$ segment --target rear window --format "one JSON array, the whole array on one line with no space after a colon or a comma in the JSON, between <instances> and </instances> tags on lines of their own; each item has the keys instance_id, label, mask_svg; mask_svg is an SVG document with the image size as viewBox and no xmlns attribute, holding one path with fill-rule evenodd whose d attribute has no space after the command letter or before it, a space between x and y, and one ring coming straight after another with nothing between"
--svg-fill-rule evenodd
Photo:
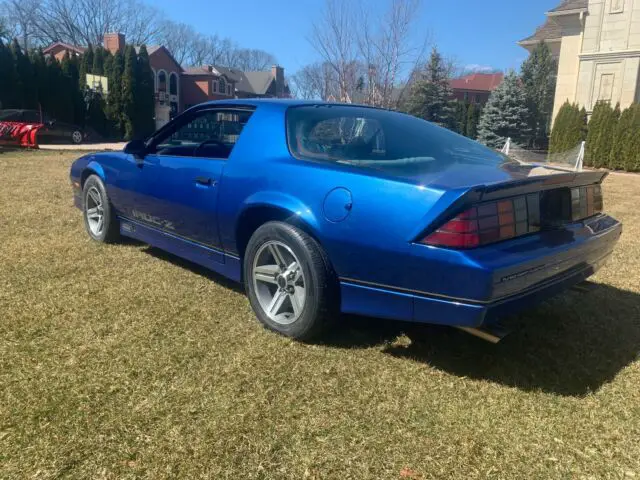
<instances>
[{"instance_id":1,"label":"rear window","mask_svg":"<svg viewBox=\"0 0 640 480\"><path fill-rule=\"evenodd\" d=\"M449 163L480 163L501 164L505 162L506 157L474 141L420 119L402 113L364 107L337 105L291 107L287 115L287 126L289 146L292 153L296 158L338 163L381 170L389 170L399 173L439 169Z\"/></svg>"}]
</instances>

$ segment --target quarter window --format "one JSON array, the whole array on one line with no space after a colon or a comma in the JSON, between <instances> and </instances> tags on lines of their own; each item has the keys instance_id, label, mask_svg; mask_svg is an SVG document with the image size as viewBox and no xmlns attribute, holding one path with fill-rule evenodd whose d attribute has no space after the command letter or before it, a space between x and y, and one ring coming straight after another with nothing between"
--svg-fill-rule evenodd
<instances>
[{"instance_id":1,"label":"quarter window","mask_svg":"<svg viewBox=\"0 0 640 480\"><path fill-rule=\"evenodd\" d=\"M165 136L158 139L150 150L160 155L165 155L224 159L228 158L244 127L252 115L252 111L242 110L209 110L196 113L191 119L187 119L174 129L167 132Z\"/></svg>"}]
</instances>

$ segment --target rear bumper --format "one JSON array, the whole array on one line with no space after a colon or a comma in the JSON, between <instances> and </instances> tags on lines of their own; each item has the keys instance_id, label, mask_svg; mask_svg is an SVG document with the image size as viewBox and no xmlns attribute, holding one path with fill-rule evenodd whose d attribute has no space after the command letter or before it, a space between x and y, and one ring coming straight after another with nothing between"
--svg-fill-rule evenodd
<instances>
[{"instance_id":1,"label":"rear bumper","mask_svg":"<svg viewBox=\"0 0 640 480\"><path fill-rule=\"evenodd\" d=\"M622 225L610 217L604 216L595 220L601 223L592 227L595 233L587 240L583 240L568 250L565 245L559 246L557 251L550 247L547 255L538 257L534 260L524 255L519 263L512 258L501 265L495 265L492 269L483 264L485 289L493 293L489 297L480 299L454 297L405 289L345 278L341 278L342 312L416 322L467 327L489 326L499 318L519 311L551 297L590 277L607 261L622 231Z\"/></svg>"}]
</instances>

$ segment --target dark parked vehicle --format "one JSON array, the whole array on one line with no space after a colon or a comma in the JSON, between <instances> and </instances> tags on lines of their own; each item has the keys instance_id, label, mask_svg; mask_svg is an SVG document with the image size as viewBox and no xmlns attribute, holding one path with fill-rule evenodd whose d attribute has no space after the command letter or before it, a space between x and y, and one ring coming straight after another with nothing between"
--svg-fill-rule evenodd
<instances>
[{"instance_id":1,"label":"dark parked vehicle","mask_svg":"<svg viewBox=\"0 0 640 480\"><path fill-rule=\"evenodd\" d=\"M0 110L0 122L15 122L39 124L43 124L37 135L37 142L41 144L56 143L70 143L79 144L86 140L87 135L84 129L77 125L56 120L37 110L11 109L7 110Z\"/></svg>"}]
</instances>

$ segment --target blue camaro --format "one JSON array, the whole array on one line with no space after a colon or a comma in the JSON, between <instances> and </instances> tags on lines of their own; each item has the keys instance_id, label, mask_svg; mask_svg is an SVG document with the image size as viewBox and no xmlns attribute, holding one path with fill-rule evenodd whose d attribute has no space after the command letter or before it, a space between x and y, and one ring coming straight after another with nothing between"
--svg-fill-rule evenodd
<instances>
[{"instance_id":1,"label":"blue camaro","mask_svg":"<svg viewBox=\"0 0 640 480\"><path fill-rule=\"evenodd\" d=\"M249 300L259 320L270 329L298 339L310 339L342 312L459 327L493 341L500 337L497 318L557 293L593 274L611 253L622 231L621 223L602 212L601 172L572 173L520 164L473 141L419 119L396 112L360 106L280 100L231 100L201 104L187 111L144 141L131 141L122 152L89 154L75 161L70 169L75 203L82 210L89 237L101 242L115 242L121 235L138 239L204 266L245 285Z\"/></svg>"}]
</instances>

